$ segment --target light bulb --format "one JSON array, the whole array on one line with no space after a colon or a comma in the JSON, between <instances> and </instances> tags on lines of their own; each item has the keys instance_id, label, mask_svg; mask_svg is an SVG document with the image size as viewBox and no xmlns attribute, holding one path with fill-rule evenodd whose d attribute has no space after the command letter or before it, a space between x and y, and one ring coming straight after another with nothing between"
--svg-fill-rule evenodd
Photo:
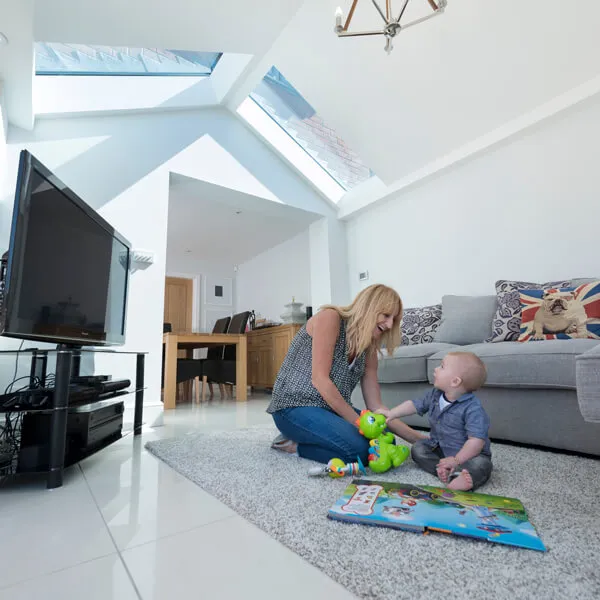
<instances>
[{"instance_id":1,"label":"light bulb","mask_svg":"<svg viewBox=\"0 0 600 600\"><path fill-rule=\"evenodd\" d=\"M335 12L336 26L336 30L342 29L342 23L343 13L342 8L338 6Z\"/></svg>"}]
</instances>

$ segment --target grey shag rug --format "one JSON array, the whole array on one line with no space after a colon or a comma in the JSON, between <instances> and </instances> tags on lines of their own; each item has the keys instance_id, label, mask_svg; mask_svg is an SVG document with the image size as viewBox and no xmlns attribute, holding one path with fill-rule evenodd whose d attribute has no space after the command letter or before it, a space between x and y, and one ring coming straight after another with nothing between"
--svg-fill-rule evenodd
<instances>
[{"instance_id":1,"label":"grey shag rug","mask_svg":"<svg viewBox=\"0 0 600 600\"><path fill-rule=\"evenodd\" d=\"M198 434L146 443L149 451L312 564L325 572L360 598L377 599L412 599L449 597L483 599L598 599L600 595L600 461L497 444L493 446L495 471L481 492L520 498L548 551L544 553L436 533L428 535L331 521L326 517L328 509L343 492L350 479L310 478L306 472L314 463L270 449L270 443L278 432L272 427L263 426L241 430ZM436 485L436 479L418 469L410 459L404 465L385 475L370 474L373 479L386 479L424 485Z\"/></svg>"}]
</instances>

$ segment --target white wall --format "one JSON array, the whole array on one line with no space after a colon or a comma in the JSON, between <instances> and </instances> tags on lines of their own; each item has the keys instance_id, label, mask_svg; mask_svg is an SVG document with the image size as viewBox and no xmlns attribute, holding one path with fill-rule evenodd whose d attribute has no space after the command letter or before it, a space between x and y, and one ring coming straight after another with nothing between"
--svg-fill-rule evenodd
<instances>
[{"instance_id":1,"label":"white wall","mask_svg":"<svg viewBox=\"0 0 600 600\"><path fill-rule=\"evenodd\" d=\"M369 270L370 278L365 285L379 281L393 285L401 293L407 307L439 302L443 294L494 294L494 280L510 278L540 282L571 277L599 276L598 239L600 172L597 163L597 150L600 137L600 95L558 115L519 137L404 193L397 198L349 219L347 223L350 284L354 295L362 286L358 281L358 271Z\"/></svg>"},{"instance_id":2,"label":"white wall","mask_svg":"<svg viewBox=\"0 0 600 600\"><path fill-rule=\"evenodd\" d=\"M24 0L16 3L9 0L0 0L1 30L10 42L0 48L0 74L6 85L5 92L5 100L10 122L15 125L28 129L33 127L34 119L32 107L32 89L34 70L33 22L34 6L34 0Z\"/></svg>"},{"instance_id":3,"label":"white wall","mask_svg":"<svg viewBox=\"0 0 600 600\"><path fill-rule=\"evenodd\" d=\"M266 318L280 321L280 315L286 310L284 305L291 302L293 297L304 305L303 310L311 301L311 289L309 235L306 231L238 266L237 279L237 306L239 310L253 310Z\"/></svg>"},{"instance_id":4,"label":"white wall","mask_svg":"<svg viewBox=\"0 0 600 600\"><path fill-rule=\"evenodd\" d=\"M6 140L8 129L8 119L6 107L5 94L4 89L5 87L2 81L0 79L0 153L0 160L3 160L5 157L4 151L6 144ZM0 173L0 177L4 174Z\"/></svg>"},{"instance_id":5,"label":"white wall","mask_svg":"<svg viewBox=\"0 0 600 600\"><path fill-rule=\"evenodd\" d=\"M31 133L13 127L9 132L6 160L0 165L6 176L0 195L0 249L7 249L19 151L26 147L89 204L104 215L112 225L131 241L134 247L154 252L156 262L147 269L132 274L128 311L127 349L148 351L146 382L148 386L147 400L158 400L161 366L161 343L166 263L166 245L169 173L175 172L317 212L331 213L331 207L224 108L197 111L91 118L40 120ZM101 355L96 358L95 372L133 378L134 368ZM0 366L0 380L4 381L13 374ZM0 347L14 347L12 340L0 339Z\"/></svg>"}]
</instances>

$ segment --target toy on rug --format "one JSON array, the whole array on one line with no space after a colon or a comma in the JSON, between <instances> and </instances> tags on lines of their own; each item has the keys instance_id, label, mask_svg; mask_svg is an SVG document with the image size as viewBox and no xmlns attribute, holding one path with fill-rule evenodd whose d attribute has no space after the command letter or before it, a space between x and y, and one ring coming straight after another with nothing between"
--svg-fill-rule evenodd
<instances>
[{"instance_id":1,"label":"toy on rug","mask_svg":"<svg viewBox=\"0 0 600 600\"><path fill-rule=\"evenodd\" d=\"M356 421L360 434L370 440L369 468L377 473L383 473L394 467L398 467L407 459L410 454L410 450L406 445L394 445L395 438L392 432L386 430L386 417L381 414L377 414L367 410L363 410Z\"/></svg>"},{"instance_id":2,"label":"toy on rug","mask_svg":"<svg viewBox=\"0 0 600 600\"><path fill-rule=\"evenodd\" d=\"M366 475L366 470L362 462L358 456L357 458L357 462L351 463L344 463L340 458L333 458L325 465L313 467L308 471L308 476L315 476L328 475L333 478L339 478L348 475Z\"/></svg>"},{"instance_id":3,"label":"toy on rug","mask_svg":"<svg viewBox=\"0 0 600 600\"><path fill-rule=\"evenodd\" d=\"M404 445L398 445L382 442L378 439L370 440L369 464L369 468L376 473L383 473L394 467L400 466L410 455L410 449Z\"/></svg>"}]
</instances>

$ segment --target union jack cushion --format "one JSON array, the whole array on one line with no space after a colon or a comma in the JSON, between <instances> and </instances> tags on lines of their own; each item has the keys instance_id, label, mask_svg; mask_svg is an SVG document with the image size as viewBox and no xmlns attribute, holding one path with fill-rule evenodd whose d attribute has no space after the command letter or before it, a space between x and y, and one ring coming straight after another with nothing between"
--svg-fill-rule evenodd
<instances>
[{"instance_id":1,"label":"union jack cushion","mask_svg":"<svg viewBox=\"0 0 600 600\"><path fill-rule=\"evenodd\" d=\"M594 281L577 287L555 288L540 290L522 290L520 294L522 316L519 341L533 341L543 339L560 339L583 338L600 339L600 281Z\"/></svg>"}]
</instances>

